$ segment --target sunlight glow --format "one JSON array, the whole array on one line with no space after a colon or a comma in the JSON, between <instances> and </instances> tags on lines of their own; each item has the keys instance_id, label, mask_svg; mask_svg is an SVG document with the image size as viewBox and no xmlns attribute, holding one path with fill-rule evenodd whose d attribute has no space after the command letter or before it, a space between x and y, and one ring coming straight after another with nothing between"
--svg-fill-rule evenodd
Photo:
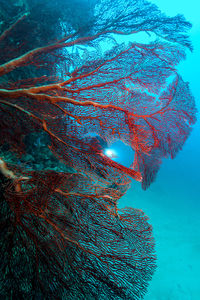
<instances>
[{"instance_id":1,"label":"sunlight glow","mask_svg":"<svg viewBox=\"0 0 200 300\"><path fill-rule=\"evenodd\" d=\"M105 155L111 158L116 158L117 156L116 152L115 151L110 149L106 149L105 151Z\"/></svg>"}]
</instances>

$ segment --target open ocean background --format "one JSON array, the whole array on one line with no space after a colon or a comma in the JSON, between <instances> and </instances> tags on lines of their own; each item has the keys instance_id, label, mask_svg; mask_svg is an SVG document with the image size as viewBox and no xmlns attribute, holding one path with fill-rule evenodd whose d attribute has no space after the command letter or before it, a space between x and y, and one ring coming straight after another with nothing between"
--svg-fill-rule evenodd
<instances>
[{"instance_id":1,"label":"open ocean background","mask_svg":"<svg viewBox=\"0 0 200 300\"><path fill-rule=\"evenodd\" d=\"M168 159L164 160L155 182L146 191L142 190L140 183L133 181L131 186L127 193L120 199L119 206L120 208L127 206L142 209L149 218L149 222L153 227L153 234L156 243L157 265L157 269L150 284L144 300L200 300L200 120L199 116L200 108L200 0L148 0L156 4L162 12L169 16L174 16L178 14L183 14L187 21L191 22L193 26L189 33L194 48L193 52L187 51L187 56L186 60L180 63L178 67L179 72L185 81L189 82L192 93L195 98L198 111L198 119L190 136L187 140L183 148L173 160ZM115 151L117 156L116 160L129 167L133 159L133 153L130 148L118 142L111 146L111 150Z\"/></svg>"},{"instance_id":2,"label":"open ocean background","mask_svg":"<svg viewBox=\"0 0 200 300\"><path fill-rule=\"evenodd\" d=\"M174 16L179 13L184 15L186 19L193 24L190 35L194 49L192 53L188 51L186 60L181 63L178 68L179 72L185 81L189 81L192 92L195 98L198 111L198 120L194 127L192 133L186 142L182 150L174 160L166 160L164 161L155 181L147 191L143 191L139 183L133 182L131 187L128 192L120 201L120 207L129 206L136 208L142 209L145 213L150 218L149 222L153 225L153 231L156 242L157 262L157 270L150 284L145 300L200 300L200 123L199 119L200 103L200 2L199 0L192 0L188 1L184 0L154 0L153 3L157 4L159 8L169 16ZM129 149L122 149L119 145L118 150L121 163L127 164L131 158L131 153Z\"/></svg>"}]
</instances>

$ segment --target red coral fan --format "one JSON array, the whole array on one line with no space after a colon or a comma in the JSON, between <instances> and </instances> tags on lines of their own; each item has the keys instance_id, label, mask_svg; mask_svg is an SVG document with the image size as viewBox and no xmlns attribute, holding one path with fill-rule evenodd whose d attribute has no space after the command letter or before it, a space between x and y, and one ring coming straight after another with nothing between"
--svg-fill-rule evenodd
<instances>
[{"instance_id":1,"label":"red coral fan","mask_svg":"<svg viewBox=\"0 0 200 300\"><path fill-rule=\"evenodd\" d=\"M176 72L175 66L184 56L184 46L189 46L188 38L177 29L184 31L190 25L182 17L168 18L161 14L156 7L145 1L137 2L127 0L123 11L119 14L120 3L114 8L110 1L100 1L93 9L93 14L98 16L86 24L75 33L75 23L69 20L61 24L68 35L46 46L38 46L38 39L35 43L36 48L30 49L30 43L21 44L18 40L24 31L22 24L32 28L36 33L34 18L26 14L17 19L0 36L1 47L0 84L0 135L1 156L0 165L2 206L0 216L1 238L1 250L0 295L5 298L36 299L141 299L144 295L149 281L155 269L154 243L151 228L142 212L132 208L118 210L117 201L126 191L130 183L127 175L142 183L143 188L147 188L154 179L163 157L174 156L184 143L191 130L191 126L195 121L195 105L188 86ZM118 139L132 147L135 152L133 165L128 168L116 162L104 155L100 139L109 144ZM147 44L133 43L128 46L117 44L111 33L129 34L141 31L152 32L165 39ZM115 45L108 51L103 51L100 46L104 38L112 40ZM155 17L153 26L148 16L153 13ZM112 9L112 19L104 10ZM91 133L96 135L100 138L86 138ZM27 41L31 38L24 33ZM71 13L73 8L68 4ZM138 8L142 14L138 16ZM174 39L179 43L174 45Z\"/></svg>"},{"instance_id":2,"label":"red coral fan","mask_svg":"<svg viewBox=\"0 0 200 300\"><path fill-rule=\"evenodd\" d=\"M4 184L4 190L3 209L4 213L1 219L1 231L5 239L1 248L1 265L3 286L0 294L9 297L14 291L16 299L28 297L32 293L36 298L42 295L46 297L74 299L76 293L80 299L86 299L95 298L100 295L109 299L122 298L131 298L136 299L145 293L147 284L151 278L155 265L155 259L151 231L151 226L147 223L147 219L141 211L130 208L117 211L117 201L126 189L126 183L120 185L116 191L115 183L108 186L105 180L98 186L96 181L79 174L60 174L51 171L23 173L30 179L21 180L21 192L16 194L14 185ZM23 174L19 169L14 172Z\"/></svg>"}]
</instances>

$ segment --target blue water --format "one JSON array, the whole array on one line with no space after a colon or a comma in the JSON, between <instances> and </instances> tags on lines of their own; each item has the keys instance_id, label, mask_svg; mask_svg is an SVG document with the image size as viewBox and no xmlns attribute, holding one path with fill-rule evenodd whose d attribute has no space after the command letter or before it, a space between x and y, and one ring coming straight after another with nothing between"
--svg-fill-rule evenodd
<instances>
[{"instance_id":1,"label":"blue water","mask_svg":"<svg viewBox=\"0 0 200 300\"><path fill-rule=\"evenodd\" d=\"M146 300L200 300L200 277L199 273L200 267L200 163L200 121L198 112L198 120L191 135L186 142L182 150L174 160L165 160L157 176L156 180L147 191L143 191L139 183L133 182L131 187L128 192L120 201L120 207L131 206L142 209L149 217L154 229L154 236L156 241L157 261L157 270L149 287L147 295L145 297ZM188 52L187 59L180 64L179 71L185 81L189 81L192 92L195 97L198 110L200 112L200 20L199 16L200 2L196 0L187 1L175 0L153 0L163 12L172 17L178 13L184 14L187 20L194 24L190 33L194 49L192 53Z\"/></svg>"},{"instance_id":2,"label":"blue water","mask_svg":"<svg viewBox=\"0 0 200 300\"><path fill-rule=\"evenodd\" d=\"M183 148L179 153L174 160L164 160L155 182L146 191L142 190L140 183L133 181L132 185L128 191L120 200L119 207L132 206L132 207L142 209L149 218L149 222L153 227L153 233L156 242L157 264L157 269L149 286L148 291L144 299L147 300L200 300L200 278L199 274L200 266L200 161L200 121L198 112L198 120L190 136L187 140ZM158 6L168 16L174 16L179 13L184 15L186 19L192 23L193 27L190 33L191 38L194 49L192 53L187 50L187 59L180 64L178 69L184 80L189 82L192 93L195 97L198 110L200 113L200 19L199 15L200 7L200 0L149 0ZM107 148L113 153L112 159L128 167L133 161L135 152L121 142L118 141ZM145 42L145 38L151 39L144 33L140 33L132 37L141 42ZM128 42L131 37L127 37ZM82 49L87 46L82 45Z\"/></svg>"}]
</instances>

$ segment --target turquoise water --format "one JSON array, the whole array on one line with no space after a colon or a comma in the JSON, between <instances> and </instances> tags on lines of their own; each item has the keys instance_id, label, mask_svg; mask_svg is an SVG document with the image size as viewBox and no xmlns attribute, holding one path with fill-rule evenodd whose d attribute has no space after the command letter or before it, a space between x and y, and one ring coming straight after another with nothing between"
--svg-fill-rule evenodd
<instances>
[{"instance_id":1,"label":"turquoise water","mask_svg":"<svg viewBox=\"0 0 200 300\"><path fill-rule=\"evenodd\" d=\"M182 150L174 160L165 160L157 176L156 180L147 191L142 191L139 183L132 182L132 186L126 195L120 200L120 206L131 206L142 209L149 217L154 230L154 236L156 241L157 261L157 270L150 284L147 295L145 297L146 300L200 300L200 294L199 274L200 266L200 161L199 157L200 153L200 122L198 116L198 120L191 135L186 142ZM173 1L154 0L153 2L164 12L168 15L173 16L179 13L184 14L186 18L194 25L190 33L194 48L192 53L188 52L187 59L180 64L179 71L185 80L190 82L191 91L195 97L198 111L200 111L200 22L199 14L200 2L196 0L186 1L177 0Z\"/></svg>"},{"instance_id":2,"label":"turquoise water","mask_svg":"<svg viewBox=\"0 0 200 300\"><path fill-rule=\"evenodd\" d=\"M200 220L199 216L200 208L199 171L200 167L199 152L199 143L200 121L198 120L191 135L186 142L182 150L174 160L164 160L155 182L146 191L142 190L140 183L133 181L131 187L120 201L119 206L123 207L127 206L142 209L149 218L149 222L153 227L153 233L156 242L157 264L157 270L154 275L144 299L149 300L200 300L200 294L199 280L200 254ZM195 96L198 110L200 111L200 93L199 89L200 67L200 26L199 11L200 5L197 0L188 2L179 0L175 1L154 0L153 2L164 12L169 16L174 16L179 13L183 14L187 20L193 24L193 28L190 33L194 49L193 53L187 52L187 59L181 63L178 69L184 80L189 82L193 95ZM109 154L112 159L128 167L133 161L134 152L129 147L118 141L111 145L107 145L104 140L105 154ZM141 42L145 43L145 39L155 38L154 34L149 38L146 33L139 33L133 36ZM102 48L106 49L106 42L102 41ZM33 156L29 155L29 161L35 161ZM86 49L87 45L82 45L82 52ZM41 166L37 164L36 170L41 170ZM128 36L127 40L132 40L132 36ZM50 165L52 169L57 161ZM11 1L20 4L22 1ZM48 165L46 158L44 166ZM92 131L91 136L97 134ZM44 156L50 154L46 151ZM37 155L37 161L41 158ZM100 295L98 299L104 299ZM117 37L122 40L124 37ZM121 276L125 276L125 271ZM59 75L63 73L58 71Z\"/></svg>"}]
</instances>

